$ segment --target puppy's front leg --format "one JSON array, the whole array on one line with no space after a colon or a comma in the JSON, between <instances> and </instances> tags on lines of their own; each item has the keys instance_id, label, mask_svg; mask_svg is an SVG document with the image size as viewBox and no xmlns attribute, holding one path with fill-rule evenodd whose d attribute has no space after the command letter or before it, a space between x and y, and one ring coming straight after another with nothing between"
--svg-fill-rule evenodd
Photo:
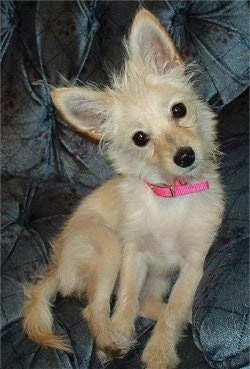
<instances>
[{"instance_id":1,"label":"puppy's front leg","mask_svg":"<svg viewBox=\"0 0 250 369\"><path fill-rule=\"evenodd\" d=\"M181 271L172 291L167 305L156 325L154 332L145 349L142 358L142 360L145 365L146 369L173 369L177 367L179 360L176 351L176 346L184 326L187 322L189 317L189 313L192 306L194 295L202 274L201 268L188 265L186 265Z\"/></svg>"},{"instance_id":2,"label":"puppy's front leg","mask_svg":"<svg viewBox=\"0 0 250 369\"><path fill-rule=\"evenodd\" d=\"M121 334L129 339L133 339L134 329L134 322L139 310L139 296L147 274L147 266L142 254L140 252L136 251L134 245L127 245L124 250L121 270L120 275L120 279L117 300L114 313L112 319L115 329Z\"/></svg>"}]
</instances>

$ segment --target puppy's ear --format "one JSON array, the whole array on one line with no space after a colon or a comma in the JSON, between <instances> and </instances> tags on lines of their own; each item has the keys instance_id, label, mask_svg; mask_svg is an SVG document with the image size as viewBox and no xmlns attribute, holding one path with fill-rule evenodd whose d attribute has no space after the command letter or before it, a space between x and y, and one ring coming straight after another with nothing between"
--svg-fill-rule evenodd
<instances>
[{"instance_id":1,"label":"puppy's ear","mask_svg":"<svg viewBox=\"0 0 250 369\"><path fill-rule=\"evenodd\" d=\"M52 101L64 120L66 121L76 129L81 132L86 134L95 139L100 140L102 133L102 125L109 115L111 102L111 97L103 91L97 91L82 87L65 87L63 88L56 88L51 93Z\"/></svg>"},{"instance_id":2,"label":"puppy's ear","mask_svg":"<svg viewBox=\"0 0 250 369\"><path fill-rule=\"evenodd\" d=\"M132 27L129 39L129 47L131 58L135 57L140 59L146 67L150 68L151 71L154 71L159 74L164 74L169 70L175 67L183 64L183 60L176 48L171 38L165 29L160 23L149 11L142 9L137 14L132 25Z\"/></svg>"}]
</instances>

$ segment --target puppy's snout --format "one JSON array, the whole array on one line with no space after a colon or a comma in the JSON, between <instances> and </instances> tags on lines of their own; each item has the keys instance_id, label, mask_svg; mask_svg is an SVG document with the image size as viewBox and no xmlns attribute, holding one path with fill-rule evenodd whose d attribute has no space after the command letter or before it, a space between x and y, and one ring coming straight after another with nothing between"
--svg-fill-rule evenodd
<instances>
[{"instance_id":1,"label":"puppy's snout","mask_svg":"<svg viewBox=\"0 0 250 369\"><path fill-rule=\"evenodd\" d=\"M173 159L176 165L180 167L185 168L190 166L194 163L195 159L195 153L192 148L193 147L185 146L187 147L182 147L178 149Z\"/></svg>"}]
</instances>

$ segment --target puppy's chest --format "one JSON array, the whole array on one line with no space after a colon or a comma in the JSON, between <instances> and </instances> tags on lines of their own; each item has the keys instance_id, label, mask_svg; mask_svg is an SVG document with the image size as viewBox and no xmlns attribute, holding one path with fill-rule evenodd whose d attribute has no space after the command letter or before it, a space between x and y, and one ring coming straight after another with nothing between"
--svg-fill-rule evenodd
<instances>
[{"instance_id":1,"label":"puppy's chest","mask_svg":"<svg viewBox=\"0 0 250 369\"><path fill-rule=\"evenodd\" d=\"M129 210L129 215L127 212L127 221L123 230L126 244L126 239L131 240L139 252L143 253L150 263L160 265L161 262L171 265L178 265L180 261L185 255L187 251L184 239L189 227L188 214L190 210L190 202L185 200L181 201L172 198L166 199L151 198L143 202L134 204L135 206Z\"/></svg>"}]
</instances>

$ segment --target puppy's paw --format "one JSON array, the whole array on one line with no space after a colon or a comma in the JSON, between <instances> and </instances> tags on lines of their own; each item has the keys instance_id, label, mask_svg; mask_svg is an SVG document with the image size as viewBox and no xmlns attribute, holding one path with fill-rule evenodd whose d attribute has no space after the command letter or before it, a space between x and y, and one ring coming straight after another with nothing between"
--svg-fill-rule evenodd
<instances>
[{"instance_id":1,"label":"puppy's paw","mask_svg":"<svg viewBox=\"0 0 250 369\"><path fill-rule=\"evenodd\" d=\"M110 361L112 360L112 358L108 356L105 352L99 349L97 351L97 356L102 364L104 365Z\"/></svg>"},{"instance_id":2,"label":"puppy's paw","mask_svg":"<svg viewBox=\"0 0 250 369\"><path fill-rule=\"evenodd\" d=\"M152 341L147 345L143 353L142 358L142 362L144 366L145 369L177 369L178 365L180 361L174 349L169 349L168 345L164 345L163 342L156 344L156 343Z\"/></svg>"},{"instance_id":3,"label":"puppy's paw","mask_svg":"<svg viewBox=\"0 0 250 369\"><path fill-rule=\"evenodd\" d=\"M99 337L96 339L96 343L99 350L98 349L98 353L99 359L103 362L105 362L113 359L117 357L121 357L125 355L134 345L134 341L128 339L116 332L113 332L112 335L106 335L105 339L104 340Z\"/></svg>"}]
</instances>

